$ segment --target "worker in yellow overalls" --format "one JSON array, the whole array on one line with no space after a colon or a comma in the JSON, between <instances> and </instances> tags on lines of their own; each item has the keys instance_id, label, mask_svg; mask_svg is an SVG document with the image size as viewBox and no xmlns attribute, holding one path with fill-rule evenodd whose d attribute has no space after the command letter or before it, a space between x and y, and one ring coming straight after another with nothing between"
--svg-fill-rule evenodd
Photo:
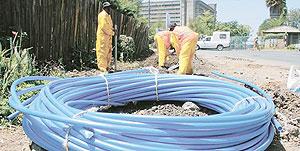
<instances>
[{"instance_id":1,"label":"worker in yellow overalls","mask_svg":"<svg viewBox=\"0 0 300 151\"><path fill-rule=\"evenodd\" d=\"M170 42L170 31L162 31L157 33L156 33L154 37L155 42L157 46L157 48L159 59L159 67L161 67L166 68L165 64L167 60L169 54Z\"/></svg>"},{"instance_id":2,"label":"worker in yellow overalls","mask_svg":"<svg viewBox=\"0 0 300 151\"><path fill-rule=\"evenodd\" d=\"M104 2L103 5L103 10L98 16L98 26L97 31L96 48L97 64L100 71L106 73L109 71L109 67L111 62L112 54L112 37L115 33L114 32L112 20L110 14L111 8L111 4L108 2Z\"/></svg>"},{"instance_id":3,"label":"worker in yellow overalls","mask_svg":"<svg viewBox=\"0 0 300 151\"><path fill-rule=\"evenodd\" d=\"M185 26L178 26L174 25L170 27L171 35L170 41L171 45L175 48L176 52L176 53L179 57L179 67L178 74L186 74L190 75L193 74L193 70L192 63L198 38L198 34L189 28Z\"/></svg>"}]
</instances>

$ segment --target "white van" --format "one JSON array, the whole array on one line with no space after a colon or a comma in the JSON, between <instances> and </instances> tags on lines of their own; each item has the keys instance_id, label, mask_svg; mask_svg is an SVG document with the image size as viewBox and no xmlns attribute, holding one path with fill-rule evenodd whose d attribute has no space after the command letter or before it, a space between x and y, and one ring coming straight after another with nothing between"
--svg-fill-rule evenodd
<instances>
[{"instance_id":1,"label":"white van","mask_svg":"<svg viewBox=\"0 0 300 151\"><path fill-rule=\"evenodd\" d=\"M230 45L230 32L226 32L216 31L218 32L213 32L213 36L209 36L202 38L201 37L197 43L197 49L216 49L220 51L221 51L225 48L229 47Z\"/></svg>"}]
</instances>

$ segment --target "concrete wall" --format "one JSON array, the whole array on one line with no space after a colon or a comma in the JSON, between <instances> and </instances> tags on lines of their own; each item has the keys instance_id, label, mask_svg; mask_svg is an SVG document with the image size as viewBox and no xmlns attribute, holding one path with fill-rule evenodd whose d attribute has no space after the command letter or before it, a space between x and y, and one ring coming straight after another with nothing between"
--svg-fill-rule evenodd
<instances>
[{"instance_id":1,"label":"concrete wall","mask_svg":"<svg viewBox=\"0 0 300 151\"><path fill-rule=\"evenodd\" d=\"M274 48L281 49L285 48L285 43L284 39L268 39L264 41L264 48L268 48L266 49L270 48Z\"/></svg>"}]
</instances>

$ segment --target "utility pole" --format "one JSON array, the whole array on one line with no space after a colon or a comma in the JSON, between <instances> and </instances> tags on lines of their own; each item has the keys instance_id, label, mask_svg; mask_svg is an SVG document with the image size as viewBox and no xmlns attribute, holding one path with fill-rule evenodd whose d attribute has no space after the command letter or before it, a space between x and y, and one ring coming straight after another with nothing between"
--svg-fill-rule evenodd
<instances>
[{"instance_id":1,"label":"utility pole","mask_svg":"<svg viewBox=\"0 0 300 151\"><path fill-rule=\"evenodd\" d=\"M148 24L150 28L150 0L148 0Z\"/></svg>"},{"instance_id":2,"label":"utility pole","mask_svg":"<svg viewBox=\"0 0 300 151\"><path fill-rule=\"evenodd\" d=\"M169 29L168 28L171 22L170 19L170 15L167 11L166 15L165 28L165 29Z\"/></svg>"}]
</instances>

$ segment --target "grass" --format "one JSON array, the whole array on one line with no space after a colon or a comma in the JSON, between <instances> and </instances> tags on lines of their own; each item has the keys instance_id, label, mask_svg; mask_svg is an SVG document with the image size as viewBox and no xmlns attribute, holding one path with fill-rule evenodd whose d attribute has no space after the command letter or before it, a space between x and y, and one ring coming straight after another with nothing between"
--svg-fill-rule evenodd
<instances>
[{"instance_id":1,"label":"grass","mask_svg":"<svg viewBox=\"0 0 300 151\"><path fill-rule=\"evenodd\" d=\"M0 119L1 119L0 123L2 126L4 122L5 124L5 117L12 113L14 110L10 107L8 103L9 91L11 84L17 79L21 77L35 74L37 71L35 67L35 62L33 58L29 53L30 48L22 48L22 39L24 35L23 34L19 34L17 33L12 39L12 37L8 39L10 42L10 48L8 49L3 49L0 43ZM27 87L32 85L32 82L30 85L30 83L27 85L22 85L22 87ZM25 95L24 100L26 97Z\"/></svg>"}]
</instances>

